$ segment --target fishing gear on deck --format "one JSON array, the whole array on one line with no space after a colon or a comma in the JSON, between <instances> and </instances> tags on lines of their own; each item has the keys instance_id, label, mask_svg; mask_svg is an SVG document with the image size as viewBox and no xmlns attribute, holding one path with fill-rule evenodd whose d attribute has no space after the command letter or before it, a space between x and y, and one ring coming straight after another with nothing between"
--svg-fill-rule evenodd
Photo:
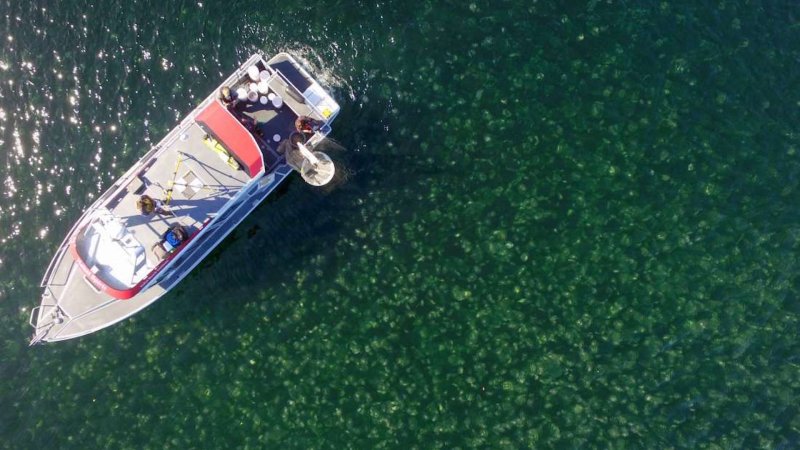
<instances>
[{"instance_id":1,"label":"fishing gear on deck","mask_svg":"<svg viewBox=\"0 0 800 450\"><path fill-rule=\"evenodd\" d=\"M183 159L182 157L186 155L179 151L177 152L180 156L176 164L175 169L172 175L168 189L166 191L166 195L164 204L168 206L171 200L174 186L178 171Z\"/></svg>"}]
</instances>

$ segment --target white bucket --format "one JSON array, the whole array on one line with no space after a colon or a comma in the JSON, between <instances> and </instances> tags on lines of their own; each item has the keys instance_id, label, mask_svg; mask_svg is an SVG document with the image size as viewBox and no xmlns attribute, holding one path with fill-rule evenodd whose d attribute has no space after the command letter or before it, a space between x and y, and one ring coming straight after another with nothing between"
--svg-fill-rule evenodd
<instances>
[{"instance_id":1,"label":"white bucket","mask_svg":"<svg viewBox=\"0 0 800 450\"><path fill-rule=\"evenodd\" d=\"M269 91L269 87L267 81L260 81L257 85L258 92L262 94L267 94Z\"/></svg>"},{"instance_id":2,"label":"white bucket","mask_svg":"<svg viewBox=\"0 0 800 450\"><path fill-rule=\"evenodd\" d=\"M238 100L243 101L247 96L247 91L245 88L241 87L236 90L236 95Z\"/></svg>"},{"instance_id":3,"label":"white bucket","mask_svg":"<svg viewBox=\"0 0 800 450\"><path fill-rule=\"evenodd\" d=\"M252 102L256 102L257 101L259 97L257 92L255 91L250 91L247 95L247 97L248 101Z\"/></svg>"},{"instance_id":4,"label":"white bucket","mask_svg":"<svg viewBox=\"0 0 800 450\"><path fill-rule=\"evenodd\" d=\"M270 77L270 73L266 70L262 70L259 75L260 80L265 81Z\"/></svg>"},{"instance_id":5,"label":"white bucket","mask_svg":"<svg viewBox=\"0 0 800 450\"><path fill-rule=\"evenodd\" d=\"M283 103L283 99L279 96L276 95L272 100L272 103L275 108L279 108L282 107Z\"/></svg>"},{"instance_id":6,"label":"white bucket","mask_svg":"<svg viewBox=\"0 0 800 450\"><path fill-rule=\"evenodd\" d=\"M254 66L251 66L247 69L248 75L251 80L255 82L259 81L259 70L257 66L253 65Z\"/></svg>"},{"instance_id":7,"label":"white bucket","mask_svg":"<svg viewBox=\"0 0 800 450\"><path fill-rule=\"evenodd\" d=\"M261 96L259 101L260 101L261 104L266 105L268 102L268 98L265 96Z\"/></svg>"}]
</instances>

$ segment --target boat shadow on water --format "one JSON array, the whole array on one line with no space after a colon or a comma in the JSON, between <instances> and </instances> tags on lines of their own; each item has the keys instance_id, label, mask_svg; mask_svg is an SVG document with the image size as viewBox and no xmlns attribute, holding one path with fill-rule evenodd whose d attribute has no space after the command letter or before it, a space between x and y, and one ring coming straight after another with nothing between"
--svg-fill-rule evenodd
<instances>
[{"instance_id":1,"label":"boat shadow on water","mask_svg":"<svg viewBox=\"0 0 800 450\"><path fill-rule=\"evenodd\" d=\"M140 315L134 320L154 320L153 327L190 318L216 323L226 317L237 320L244 301L255 296L270 299L278 297L282 286L296 286L298 273L312 277L333 278L341 268L342 262L334 250L337 240L351 238L364 221L364 199L368 196L378 194L380 198L391 198L410 185L415 186L433 177L446 175L447 168L432 166L411 155L349 151L334 142L323 151L328 152L343 175L333 186L309 187L296 175L280 186L216 247L167 297L185 300L160 302L153 308L160 308L158 315ZM266 300L265 314L272 314L293 306Z\"/></svg>"},{"instance_id":2,"label":"boat shadow on water","mask_svg":"<svg viewBox=\"0 0 800 450\"><path fill-rule=\"evenodd\" d=\"M363 125L356 129L344 130L339 137L342 143L327 137L317 148L329 155L336 166L336 177L328 186L310 187L296 174L280 186L251 213L180 283L165 296L167 300L150 307L159 314L140 314L132 320L148 323L145 328L159 328L174 323L198 320L212 328L233 326L244 312L249 299L258 298L259 306L266 315L274 315L294 308L293 302L280 301L284 286L296 286L300 277L313 280L334 279L346 264L336 252L336 243L341 240L354 240L358 229L363 228L375 211L376 203L399 210L411 208L416 195L409 195L409 190L418 190L433 179L458 175L455 169L431 161L413 141L404 140L390 127L383 127L385 110L376 101L369 110L355 113L352 105L345 105L339 118L340 122L348 122L348 117ZM400 142L401 146L388 143Z\"/></svg>"}]
</instances>

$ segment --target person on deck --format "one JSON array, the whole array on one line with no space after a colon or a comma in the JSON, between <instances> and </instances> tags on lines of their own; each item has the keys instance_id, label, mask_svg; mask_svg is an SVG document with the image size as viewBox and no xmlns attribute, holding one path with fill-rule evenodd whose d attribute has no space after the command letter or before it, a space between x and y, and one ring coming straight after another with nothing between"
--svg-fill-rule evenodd
<instances>
[{"instance_id":1,"label":"person on deck","mask_svg":"<svg viewBox=\"0 0 800 450\"><path fill-rule=\"evenodd\" d=\"M220 100L226 105L233 107L235 107L235 102L238 102L238 99L235 93L233 93L229 87L223 85L219 92L220 96Z\"/></svg>"},{"instance_id":2,"label":"person on deck","mask_svg":"<svg viewBox=\"0 0 800 450\"><path fill-rule=\"evenodd\" d=\"M179 224L173 224L163 233L161 240L152 245L151 249L158 258L162 259L177 249L188 238L188 234L185 228Z\"/></svg>"},{"instance_id":3,"label":"person on deck","mask_svg":"<svg viewBox=\"0 0 800 450\"><path fill-rule=\"evenodd\" d=\"M163 241L162 245L166 247L176 248L182 244L186 239L188 235L184 227L179 224L175 224L166 231L163 236Z\"/></svg>"},{"instance_id":4,"label":"person on deck","mask_svg":"<svg viewBox=\"0 0 800 450\"><path fill-rule=\"evenodd\" d=\"M160 215L167 216L175 216L172 212L165 208L163 202L159 200L156 200L151 197L147 195L141 195L136 204L137 208L141 213L142 215L149 216L154 212Z\"/></svg>"},{"instance_id":5,"label":"person on deck","mask_svg":"<svg viewBox=\"0 0 800 450\"><path fill-rule=\"evenodd\" d=\"M295 126L296 130L305 134L313 134L318 130L324 125L324 121L316 120L307 116L299 116L295 122Z\"/></svg>"},{"instance_id":6,"label":"person on deck","mask_svg":"<svg viewBox=\"0 0 800 450\"><path fill-rule=\"evenodd\" d=\"M232 91L228 86L223 86L219 91L219 98L231 113L235 115L239 115L243 112L248 111L249 105L246 98L241 98L237 92L238 91Z\"/></svg>"}]
</instances>

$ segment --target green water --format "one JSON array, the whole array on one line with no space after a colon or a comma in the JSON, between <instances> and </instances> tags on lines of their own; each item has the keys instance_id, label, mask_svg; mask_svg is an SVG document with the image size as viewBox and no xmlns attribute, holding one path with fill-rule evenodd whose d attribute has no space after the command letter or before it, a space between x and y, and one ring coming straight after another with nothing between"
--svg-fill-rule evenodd
<instances>
[{"instance_id":1,"label":"green water","mask_svg":"<svg viewBox=\"0 0 800 450\"><path fill-rule=\"evenodd\" d=\"M800 6L793 2L565 2L520 1L484 2L62 2L2 0L0 4L0 181L0 448L153 449L222 448L797 448L800 444L799 243ZM77 340L28 349L28 314L40 297L38 284L52 254L83 209L254 50L287 51L304 60L343 105L332 136L343 148L334 154L350 173L349 181L332 190L314 190L295 177L284 191L256 211L174 291L130 320Z\"/></svg>"}]
</instances>

